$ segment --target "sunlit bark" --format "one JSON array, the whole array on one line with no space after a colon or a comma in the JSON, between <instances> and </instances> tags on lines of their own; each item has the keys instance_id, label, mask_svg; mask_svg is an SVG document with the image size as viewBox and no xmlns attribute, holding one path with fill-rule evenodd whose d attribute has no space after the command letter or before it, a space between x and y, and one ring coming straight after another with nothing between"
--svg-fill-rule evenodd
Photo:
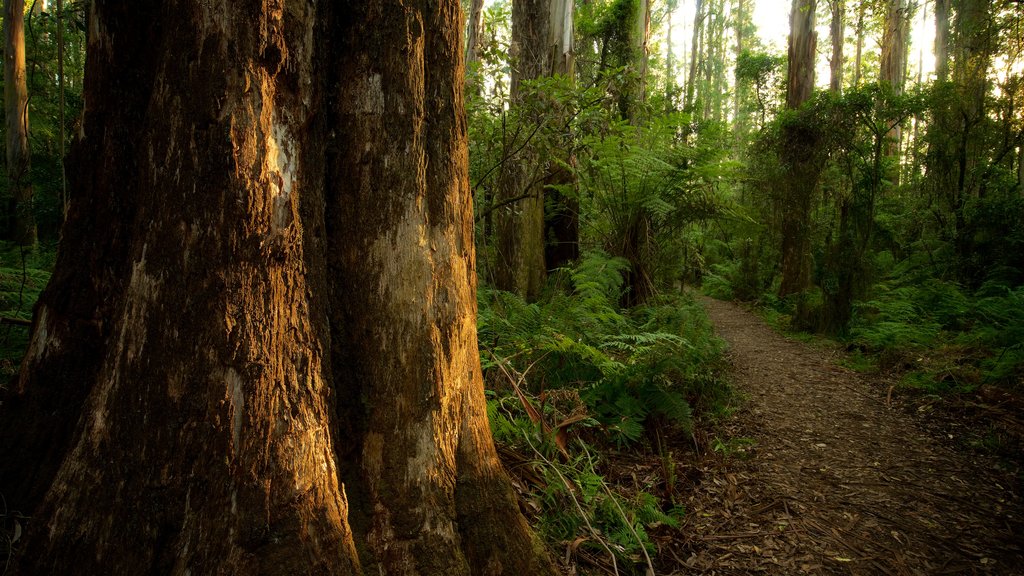
<instances>
[{"instance_id":1,"label":"sunlit bark","mask_svg":"<svg viewBox=\"0 0 1024 576\"><path fill-rule=\"evenodd\" d=\"M8 184L13 199L12 238L19 246L34 246L37 239L36 226L33 211L33 190L30 178L31 157L28 137L29 129L28 101L25 54L24 17L24 0L4 0L4 25L5 35L4 70L6 133L6 163Z\"/></svg>"},{"instance_id":2,"label":"sunlit bark","mask_svg":"<svg viewBox=\"0 0 1024 576\"><path fill-rule=\"evenodd\" d=\"M183 1L120 3L94 2L85 93L88 104L70 166L71 201L54 278L36 307L32 339L19 381L0 403L0 455L6 504L31 516L15 574L387 574L392 575L553 574L544 552L536 546L497 459L487 424L475 329L475 279L458 4L454 1L336 4L290 0L274 5L244 0L202 5Z\"/></svg>"}]
</instances>

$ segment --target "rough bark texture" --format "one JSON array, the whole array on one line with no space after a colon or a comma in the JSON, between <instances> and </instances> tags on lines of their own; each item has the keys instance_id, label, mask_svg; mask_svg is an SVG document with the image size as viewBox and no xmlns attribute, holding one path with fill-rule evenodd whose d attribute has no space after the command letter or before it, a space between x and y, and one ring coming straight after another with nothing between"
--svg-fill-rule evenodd
<instances>
[{"instance_id":1,"label":"rough bark texture","mask_svg":"<svg viewBox=\"0 0 1024 576\"><path fill-rule=\"evenodd\" d=\"M334 53L341 54L332 99L352 104L342 108L329 144L329 183L339 193L328 200L328 241L332 289L333 361L346 446L341 474L353 505L352 524L367 574L545 574L549 567L538 554L496 456L487 425L476 338L475 264L465 122L461 89L462 67L458 57L458 3L422 1L339 9Z\"/></svg>"},{"instance_id":2,"label":"rough bark texture","mask_svg":"<svg viewBox=\"0 0 1024 576\"><path fill-rule=\"evenodd\" d=\"M879 78L881 82L888 83L892 90L897 93L901 93L904 87L910 12L906 0L889 0L886 6L887 10L884 30L881 45Z\"/></svg>"},{"instance_id":3,"label":"rough bark texture","mask_svg":"<svg viewBox=\"0 0 1024 576\"><path fill-rule=\"evenodd\" d=\"M811 198L817 181L817 174L812 161L815 149L813 130L798 118L792 124L783 128L786 148L782 157L790 171L785 183L784 197L781 208L782 264L782 278L778 296L784 297L804 291L809 285L810 232L809 227ZM814 85L814 71L816 36L814 30L816 9L814 0L793 0L791 16L791 32L789 42L786 105L791 111L797 109L810 98Z\"/></svg>"},{"instance_id":4,"label":"rough bark texture","mask_svg":"<svg viewBox=\"0 0 1024 576\"><path fill-rule=\"evenodd\" d=\"M30 179L30 151L28 137L29 126L24 33L24 0L4 0L4 26L5 33L4 72L4 85L6 128L6 161L8 184L12 194L12 205L11 236L15 243L21 246L35 246L37 236L32 204L33 190Z\"/></svg>"},{"instance_id":5,"label":"rough bark texture","mask_svg":"<svg viewBox=\"0 0 1024 576\"><path fill-rule=\"evenodd\" d=\"M467 26L468 31L466 45L466 65L468 66L479 61L480 55L480 50L483 40L483 20L484 0L472 0Z\"/></svg>"},{"instance_id":6,"label":"rough bark texture","mask_svg":"<svg viewBox=\"0 0 1024 576\"><path fill-rule=\"evenodd\" d=\"M809 99L814 89L816 37L815 26L816 16L816 0L792 0L790 30L788 49L788 70L786 96L786 108L796 109Z\"/></svg>"},{"instance_id":7,"label":"rough bark texture","mask_svg":"<svg viewBox=\"0 0 1024 576\"><path fill-rule=\"evenodd\" d=\"M495 284L498 288L516 293L530 301L538 299L546 278L545 254L544 189L536 173L542 162L535 143L526 143L517 157L505 162L502 168L497 202L509 202L497 211L496 236L498 261L495 270ZM552 52L549 41L551 27L549 0L517 0L512 7L512 42L511 107L522 106L524 95L522 82L551 75ZM525 126L520 137L524 138L534 130L531 126Z\"/></svg>"},{"instance_id":8,"label":"rough bark texture","mask_svg":"<svg viewBox=\"0 0 1024 576\"><path fill-rule=\"evenodd\" d=\"M54 278L36 308L33 334L19 383L4 400L0 423L0 482L9 505L32 516L15 572L23 574L359 574L407 574L547 574L552 568L528 531L498 462L487 426L475 333L475 286L457 2L333 6L300 0L203 3L147 0L129 4L96 1L91 8L85 115L69 168L72 197ZM98 238L94 222L110 226Z\"/></svg>"}]
</instances>

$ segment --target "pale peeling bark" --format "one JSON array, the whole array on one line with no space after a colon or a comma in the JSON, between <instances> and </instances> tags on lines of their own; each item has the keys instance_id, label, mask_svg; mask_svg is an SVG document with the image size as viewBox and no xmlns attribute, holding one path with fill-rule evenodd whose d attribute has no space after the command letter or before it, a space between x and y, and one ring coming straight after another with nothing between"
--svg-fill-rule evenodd
<instances>
[{"instance_id":1,"label":"pale peeling bark","mask_svg":"<svg viewBox=\"0 0 1024 576\"><path fill-rule=\"evenodd\" d=\"M13 216L11 220L11 235L16 244L23 246L32 246L36 244L37 236L32 204L33 190L30 179L30 150L28 138L29 124L25 53L24 22L24 0L4 0L4 28L5 32L4 71L6 131L6 162L8 185L13 197Z\"/></svg>"},{"instance_id":2,"label":"pale peeling bark","mask_svg":"<svg viewBox=\"0 0 1024 576\"><path fill-rule=\"evenodd\" d=\"M796 109L810 98L814 87L816 38L815 26L816 18L816 0L792 0L790 23L790 34L788 48L788 77L786 95L786 106L790 109Z\"/></svg>"},{"instance_id":3,"label":"pale peeling bark","mask_svg":"<svg viewBox=\"0 0 1024 576\"><path fill-rule=\"evenodd\" d=\"M2 403L0 447L6 502L32 514L16 574L361 574L550 574L553 569L520 515L489 436L476 343L474 267L457 2L338 6L294 0L272 3L236 0L202 6L182 1L93 4L83 135L73 149L72 199L54 279L40 301L21 381ZM93 222L108 222L111 232L93 240Z\"/></svg>"}]
</instances>

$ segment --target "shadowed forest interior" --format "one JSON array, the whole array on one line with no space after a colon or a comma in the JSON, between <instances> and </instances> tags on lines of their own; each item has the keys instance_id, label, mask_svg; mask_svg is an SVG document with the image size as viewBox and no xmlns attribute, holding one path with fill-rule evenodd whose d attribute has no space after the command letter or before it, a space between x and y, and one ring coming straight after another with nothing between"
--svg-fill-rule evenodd
<instances>
[{"instance_id":1,"label":"shadowed forest interior","mask_svg":"<svg viewBox=\"0 0 1024 576\"><path fill-rule=\"evenodd\" d=\"M4 0L5 168L0 179L0 574L793 574L1019 574L1024 562L1024 8L1019 0L416 0L384 2Z\"/></svg>"}]
</instances>

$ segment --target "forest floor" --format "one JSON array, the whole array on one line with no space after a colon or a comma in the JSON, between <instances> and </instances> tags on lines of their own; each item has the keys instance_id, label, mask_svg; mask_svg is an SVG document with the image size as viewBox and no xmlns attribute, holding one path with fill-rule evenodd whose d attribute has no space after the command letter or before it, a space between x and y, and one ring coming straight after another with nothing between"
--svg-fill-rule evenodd
<instances>
[{"instance_id":1,"label":"forest floor","mask_svg":"<svg viewBox=\"0 0 1024 576\"><path fill-rule=\"evenodd\" d=\"M1020 470L987 455L958 446L948 428L925 426L887 384L837 365L839 351L791 340L771 330L760 318L735 304L703 299L717 334L728 342L733 385L742 399L736 413L720 424L710 450L679 475L689 482L686 521L672 537L659 530L660 558L673 557L666 573L715 574L881 574L885 575L1024 574L1024 511Z\"/></svg>"}]
</instances>

